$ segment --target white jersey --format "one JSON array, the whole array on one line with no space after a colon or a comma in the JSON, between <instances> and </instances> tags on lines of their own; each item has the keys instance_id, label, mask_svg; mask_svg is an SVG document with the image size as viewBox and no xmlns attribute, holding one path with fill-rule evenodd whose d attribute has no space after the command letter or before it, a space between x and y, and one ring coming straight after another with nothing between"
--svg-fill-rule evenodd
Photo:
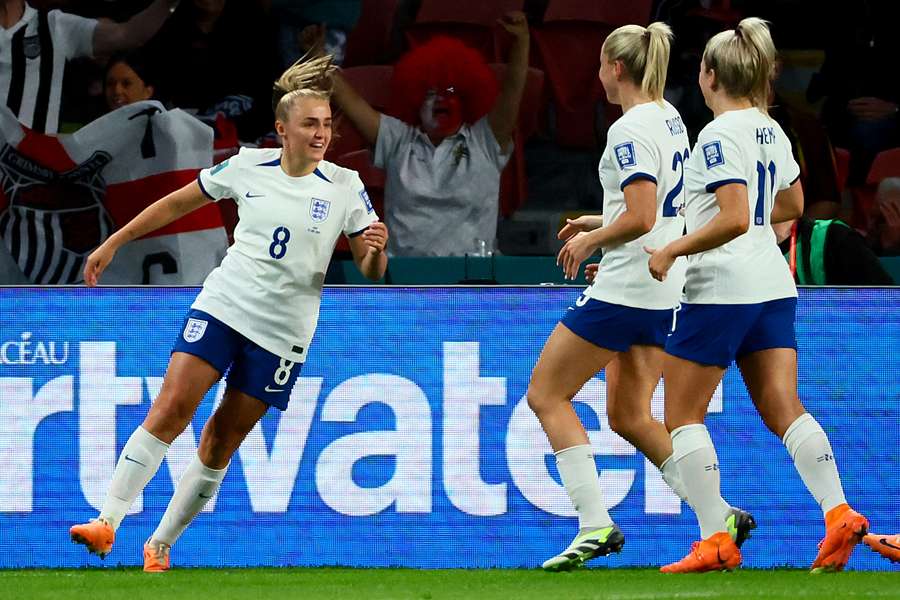
<instances>
[{"instance_id":1,"label":"white jersey","mask_svg":"<svg viewBox=\"0 0 900 600\"><path fill-rule=\"evenodd\" d=\"M747 232L721 246L708 251L689 256L684 301L690 303L723 304L749 304L797 296L797 291L786 261L778 248L771 224L771 214L777 192L788 188L799 177L800 169L793 156L790 142L779 125L756 108L724 112L702 130L686 169L687 192L686 217L687 232L692 233L710 221L719 211L714 191L719 187L731 183L746 184L751 224Z\"/></svg>"},{"instance_id":2,"label":"white jersey","mask_svg":"<svg viewBox=\"0 0 900 600\"><path fill-rule=\"evenodd\" d=\"M198 180L203 190L211 199L233 198L237 203L239 220L234 233L234 240L220 266L210 273L192 307L207 312L271 353L294 362L304 362L317 323L322 286L327 268L339 235L355 236L377 219L357 172L322 161L314 173L301 177L290 177L280 167L281 149L241 149L239 154L211 168L200 170Z\"/></svg>"},{"instance_id":3,"label":"white jersey","mask_svg":"<svg viewBox=\"0 0 900 600\"><path fill-rule=\"evenodd\" d=\"M599 175L603 188L604 226L612 225L626 210L624 190L629 183L642 179L657 183L657 208L655 224L651 231L630 242L604 250L597 277L585 293L591 298L615 304L644 309L667 309L677 306L683 288L685 263L683 259L677 260L663 283L653 279L648 268L649 257L643 247L660 248L682 235L684 223L680 210L684 202L684 163L689 153L689 140L679 112L669 103L649 102L632 107L609 128L607 145L599 163Z\"/></svg>"}]
</instances>

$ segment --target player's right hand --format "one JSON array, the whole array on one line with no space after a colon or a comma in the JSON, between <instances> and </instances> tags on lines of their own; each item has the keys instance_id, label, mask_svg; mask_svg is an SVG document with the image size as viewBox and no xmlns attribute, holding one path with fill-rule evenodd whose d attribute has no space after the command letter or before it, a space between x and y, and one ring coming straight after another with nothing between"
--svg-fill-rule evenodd
<instances>
[{"instance_id":1,"label":"player's right hand","mask_svg":"<svg viewBox=\"0 0 900 600\"><path fill-rule=\"evenodd\" d=\"M594 215L583 215L573 219L566 219L566 225L558 232L558 239L563 240L568 240L577 233L584 231L590 231L602 225L602 216Z\"/></svg>"},{"instance_id":2,"label":"player's right hand","mask_svg":"<svg viewBox=\"0 0 900 600\"><path fill-rule=\"evenodd\" d=\"M599 269L599 263L590 263L585 266L585 278L588 284L593 284Z\"/></svg>"},{"instance_id":3,"label":"player's right hand","mask_svg":"<svg viewBox=\"0 0 900 600\"><path fill-rule=\"evenodd\" d=\"M86 260L83 275L85 284L90 287L95 287L98 283L99 277L111 261L116 253L117 249L106 241L102 244L90 254Z\"/></svg>"}]
</instances>

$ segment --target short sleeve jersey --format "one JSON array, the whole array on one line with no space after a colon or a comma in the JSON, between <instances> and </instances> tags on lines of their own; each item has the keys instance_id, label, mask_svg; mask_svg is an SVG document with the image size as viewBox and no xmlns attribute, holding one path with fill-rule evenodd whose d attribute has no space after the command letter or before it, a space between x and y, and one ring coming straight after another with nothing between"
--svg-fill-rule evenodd
<instances>
[{"instance_id":1,"label":"short sleeve jersey","mask_svg":"<svg viewBox=\"0 0 900 600\"><path fill-rule=\"evenodd\" d=\"M683 287L685 260L678 259L664 282L653 280L648 267L649 256L644 250L644 246L660 248L683 234L684 220L680 213L684 199L684 162L689 153L689 140L679 112L669 103L648 102L634 106L609 128L607 145L600 160L599 172L604 194L604 226L611 226L626 210L624 189L634 181L647 180L656 184L656 221L651 231L632 241L604 250L597 277L586 293L590 297L607 302L636 308L655 309L672 308L678 304Z\"/></svg>"},{"instance_id":2,"label":"short sleeve jersey","mask_svg":"<svg viewBox=\"0 0 900 600\"><path fill-rule=\"evenodd\" d=\"M230 159L198 173L198 181L205 194L214 200L233 198L237 203L239 220L234 233L234 240L220 266L210 273L192 307L207 312L273 354L295 362L304 362L317 323L322 287L328 265L339 235L356 236L377 219L361 180L356 172L322 160L313 174L291 178L280 167L281 149L244 149Z\"/></svg>"},{"instance_id":3,"label":"short sleeve jersey","mask_svg":"<svg viewBox=\"0 0 900 600\"><path fill-rule=\"evenodd\" d=\"M756 108L724 112L703 129L686 167L688 194L685 214L687 232L691 233L704 226L719 212L715 192L720 186L736 183L746 186L750 220L748 231L723 245L688 257L688 266L684 300L689 303L732 304L758 303L798 295L787 264L779 251L771 224L771 216L775 195L798 179L800 172L799 166L793 156L790 141L777 123Z\"/></svg>"}]
</instances>

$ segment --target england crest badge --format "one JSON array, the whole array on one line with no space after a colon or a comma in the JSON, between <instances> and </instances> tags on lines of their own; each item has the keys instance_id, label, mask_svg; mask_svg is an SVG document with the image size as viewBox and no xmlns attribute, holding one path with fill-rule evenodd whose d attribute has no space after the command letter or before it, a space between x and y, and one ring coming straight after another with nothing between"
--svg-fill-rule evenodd
<instances>
[{"instance_id":1,"label":"england crest badge","mask_svg":"<svg viewBox=\"0 0 900 600\"><path fill-rule=\"evenodd\" d=\"M324 222L328 217L330 209L330 201L316 198L312 198L310 205L310 216L315 223Z\"/></svg>"},{"instance_id":2,"label":"england crest badge","mask_svg":"<svg viewBox=\"0 0 900 600\"><path fill-rule=\"evenodd\" d=\"M183 337L186 342L191 343L198 341L202 338L208 325L208 321L191 318L189 318L187 322L183 333Z\"/></svg>"}]
</instances>

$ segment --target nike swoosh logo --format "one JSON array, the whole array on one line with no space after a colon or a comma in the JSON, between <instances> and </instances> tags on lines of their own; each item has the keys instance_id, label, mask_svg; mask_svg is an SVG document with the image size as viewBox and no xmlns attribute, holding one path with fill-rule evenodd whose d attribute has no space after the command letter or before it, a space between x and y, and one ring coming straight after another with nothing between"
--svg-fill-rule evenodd
<instances>
[{"instance_id":1,"label":"nike swoosh logo","mask_svg":"<svg viewBox=\"0 0 900 600\"><path fill-rule=\"evenodd\" d=\"M273 388L268 387L270 386L266 386L265 391L270 393L279 392L283 391L283 389Z\"/></svg>"},{"instance_id":2,"label":"nike swoosh logo","mask_svg":"<svg viewBox=\"0 0 900 600\"><path fill-rule=\"evenodd\" d=\"M896 550L900 550L900 546L897 546L892 544L888 542L886 538L882 538L878 541L883 545Z\"/></svg>"},{"instance_id":3,"label":"nike swoosh logo","mask_svg":"<svg viewBox=\"0 0 900 600\"><path fill-rule=\"evenodd\" d=\"M211 499L212 497L212 495L205 495L201 493L200 493L197 495L201 498L206 499Z\"/></svg>"},{"instance_id":4,"label":"nike swoosh logo","mask_svg":"<svg viewBox=\"0 0 900 600\"><path fill-rule=\"evenodd\" d=\"M141 466L146 467L147 465L139 461L132 458L126 454L123 458L127 461L133 462Z\"/></svg>"},{"instance_id":5,"label":"nike swoosh logo","mask_svg":"<svg viewBox=\"0 0 900 600\"><path fill-rule=\"evenodd\" d=\"M262 197L265 195L261 194L252 194L249 192L247 192L245 196L247 198L255 198Z\"/></svg>"}]
</instances>

